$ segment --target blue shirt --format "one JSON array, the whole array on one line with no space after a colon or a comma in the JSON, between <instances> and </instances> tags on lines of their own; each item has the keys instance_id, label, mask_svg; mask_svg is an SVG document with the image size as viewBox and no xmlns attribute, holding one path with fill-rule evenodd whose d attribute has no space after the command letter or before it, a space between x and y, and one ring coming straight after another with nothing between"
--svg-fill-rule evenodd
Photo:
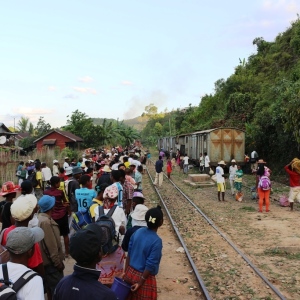
<instances>
[{"instance_id":1,"label":"blue shirt","mask_svg":"<svg viewBox=\"0 0 300 300\"><path fill-rule=\"evenodd\" d=\"M58 283L54 292L53 300L77 299L102 300L117 300L117 298L113 291L98 281L100 275L100 271L95 270L82 267L75 264L73 274L66 276Z\"/></svg>"},{"instance_id":2,"label":"blue shirt","mask_svg":"<svg viewBox=\"0 0 300 300\"><path fill-rule=\"evenodd\" d=\"M95 190L86 188L75 189L75 197L78 204L78 211L82 209L88 209L92 203L93 198L96 198L97 195Z\"/></svg>"},{"instance_id":3,"label":"blue shirt","mask_svg":"<svg viewBox=\"0 0 300 300\"><path fill-rule=\"evenodd\" d=\"M162 241L155 231L151 230L146 227L138 229L131 237L129 244L128 253L130 260L130 266L136 270L140 272L144 272L144 270L148 270L152 276L158 273L160 261L162 256Z\"/></svg>"},{"instance_id":4,"label":"blue shirt","mask_svg":"<svg viewBox=\"0 0 300 300\"><path fill-rule=\"evenodd\" d=\"M161 173L163 168L163 161L159 159L159 160L156 161L155 165L155 169L157 173Z\"/></svg>"},{"instance_id":5,"label":"blue shirt","mask_svg":"<svg viewBox=\"0 0 300 300\"><path fill-rule=\"evenodd\" d=\"M142 174L138 171L136 171L135 174L135 179L136 183L139 183L138 188L136 189L141 190L142 190Z\"/></svg>"}]
</instances>

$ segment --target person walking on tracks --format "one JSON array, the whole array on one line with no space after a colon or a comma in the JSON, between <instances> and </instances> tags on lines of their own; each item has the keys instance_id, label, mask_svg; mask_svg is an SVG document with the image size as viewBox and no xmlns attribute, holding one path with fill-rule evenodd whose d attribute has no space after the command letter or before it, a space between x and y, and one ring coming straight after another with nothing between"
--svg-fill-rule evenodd
<instances>
[{"instance_id":1,"label":"person walking on tracks","mask_svg":"<svg viewBox=\"0 0 300 300\"><path fill-rule=\"evenodd\" d=\"M159 188L162 184L163 180L163 170L162 172L163 167L163 163L162 156L159 156L159 159L156 161L155 166L156 173L154 183L154 185L157 185L158 183Z\"/></svg>"}]
</instances>

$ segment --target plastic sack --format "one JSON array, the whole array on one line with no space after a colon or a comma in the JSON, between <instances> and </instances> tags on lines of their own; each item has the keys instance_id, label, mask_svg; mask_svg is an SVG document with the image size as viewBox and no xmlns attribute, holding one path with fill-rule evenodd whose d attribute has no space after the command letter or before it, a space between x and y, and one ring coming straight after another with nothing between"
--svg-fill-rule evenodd
<instances>
[{"instance_id":1,"label":"plastic sack","mask_svg":"<svg viewBox=\"0 0 300 300\"><path fill-rule=\"evenodd\" d=\"M280 195L279 204L279 205L283 207L287 207L291 205L290 204L287 196L282 195L281 197Z\"/></svg>"}]
</instances>

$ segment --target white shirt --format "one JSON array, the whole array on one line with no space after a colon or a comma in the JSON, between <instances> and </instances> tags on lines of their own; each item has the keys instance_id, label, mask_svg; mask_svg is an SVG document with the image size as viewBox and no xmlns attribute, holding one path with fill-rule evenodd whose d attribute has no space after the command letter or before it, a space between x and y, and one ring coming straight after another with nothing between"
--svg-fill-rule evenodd
<instances>
[{"instance_id":1,"label":"white shirt","mask_svg":"<svg viewBox=\"0 0 300 300\"><path fill-rule=\"evenodd\" d=\"M184 164L186 164L187 166L188 162L189 158L190 157L186 156L183 158Z\"/></svg>"},{"instance_id":2,"label":"white shirt","mask_svg":"<svg viewBox=\"0 0 300 300\"><path fill-rule=\"evenodd\" d=\"M64 170L67 170L65 169L69 167L69 163L65 162L64 162L63 166Z\"/></svg>"},{"instance_id":3,"label":"white shirt","mask_svg":"<svg viewBox=\"0 0 300 300\"><path fill-rule=\"evenodd\" d=\"M118 170L118 165L119 167L120 162L113 164L111 168L113 170Z\"/></svg>"},{"instance_id":4,"label":"white shirt","mask_svg":"<svg viewBox=\"0 0 300 300\"><path fill-rule=\"evenodd\" d=\"M230 179L234 179L235 178L235 174L237 169L237 165L232 166L232 164L229 168L229 175L230 173L229 177Z\"/></svg>"},{"instance_id":5,"label":"white shirt","mask_svg":"<svg viewBox=\"0 0 300 300\"><path fill-rule=\"evenodd\" d=\"M220 166L219 165L216 169L217 184L218 183L223 183L225 182L225 178L221 175L224 175L224 171L222 167Z\"/></svg>"},{"instance_id":6,"label":"white shirt","mask_svg":"<svg viewBox=\"0 0 300 300\"><path fill-rule=\"evenodd\" d=\"M141 165L141 162L137 160L132 159L131 161L131 165L132 164L136 166L136 168Z\"/></svg>"},{"instance_id":7,"label":"white shirt","mask_svg":"<svg viewBox=\"0 0 300 300\"><path fill-rule=\"evenodd\" d=\"M127 223L127 219L124 211L122 207L117 206L112 216L112 220L113 219L115 223L115 227L116 233L117 235L119 233L119 229L122 225L126 228ZM99 209L97 205L94 210L95 215L95 219L96 221L99 217ZM122 239L120 235L119 245L121 245L123 239ZM109 211L109 209L104 209L104 213L107 214Z\"/></svg>"},{"instance_id":8,"label":"white shirt","mask_svg":"<svg viewBox=\"0 0 300 300\"><path fill-rule=\"evenodd\" d=\"M17 292L17 299L20 300L26 300L30 299L39 300L44 300L44 291L42 279L40 276L35 276L27 283ZM16 282L26 271L31 270L25 266L24 265L10 262L7 262L7 266L8 270L9 278L12 282ZM3 278L2 266L0 266L0 278Z\"/></svg>"},{"instance_id":9,"label":"white shirt","mask_svg":"<svg viewBox=\"0 0 300 300\"><path fill-rule=\"evenodd\" d=\"M52 175L51 173L51 169L50 168L46 166L46 167L41 169L43 181L47 181L51 179Z\"/></svg>"},{"instance_id":10,"label":"white shirt","mask_svg":"<svg viewBox=\"0 0 300 300\"><path fill-rule=\"evenodd\" d=\"M53 165L53 176L58 176L59 172L59 170L57 165Z\"/></svg>"},{"instance_id":11,"label":"white shirt","mask_svg":"<svg viewBox=\"0 0 300 300\"><path fill-rule=\"evenodd\" d=\"M203 166L208 167L209 167L210 160L207 154L205 157L205 165Z\"/></svg>"}]
</instances>

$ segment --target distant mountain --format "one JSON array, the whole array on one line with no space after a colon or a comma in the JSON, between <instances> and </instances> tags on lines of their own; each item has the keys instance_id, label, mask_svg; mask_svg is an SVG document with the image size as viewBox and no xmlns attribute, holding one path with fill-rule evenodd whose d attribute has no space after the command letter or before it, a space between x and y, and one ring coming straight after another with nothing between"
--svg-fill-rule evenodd
<instances>
[{"instance_id":1,"label":"distant mountain","mask_svg":"<svg viewBox=\"0 0 300 300\"><path fill-rule=\"evenodd\" d=\"M149 117L145 115L143 116L139 116L131 119L123 120L124 124L131 126L139 131L143 131L142 130L146 125L149 119ZM93 121L95 125L100 125L103 123L104 119L105 118L93 118ZM117 122L117 120L113 119L106 119L107 122ZM118 121L121 122L123 121Z\"/></svg>"}]
</instances>

